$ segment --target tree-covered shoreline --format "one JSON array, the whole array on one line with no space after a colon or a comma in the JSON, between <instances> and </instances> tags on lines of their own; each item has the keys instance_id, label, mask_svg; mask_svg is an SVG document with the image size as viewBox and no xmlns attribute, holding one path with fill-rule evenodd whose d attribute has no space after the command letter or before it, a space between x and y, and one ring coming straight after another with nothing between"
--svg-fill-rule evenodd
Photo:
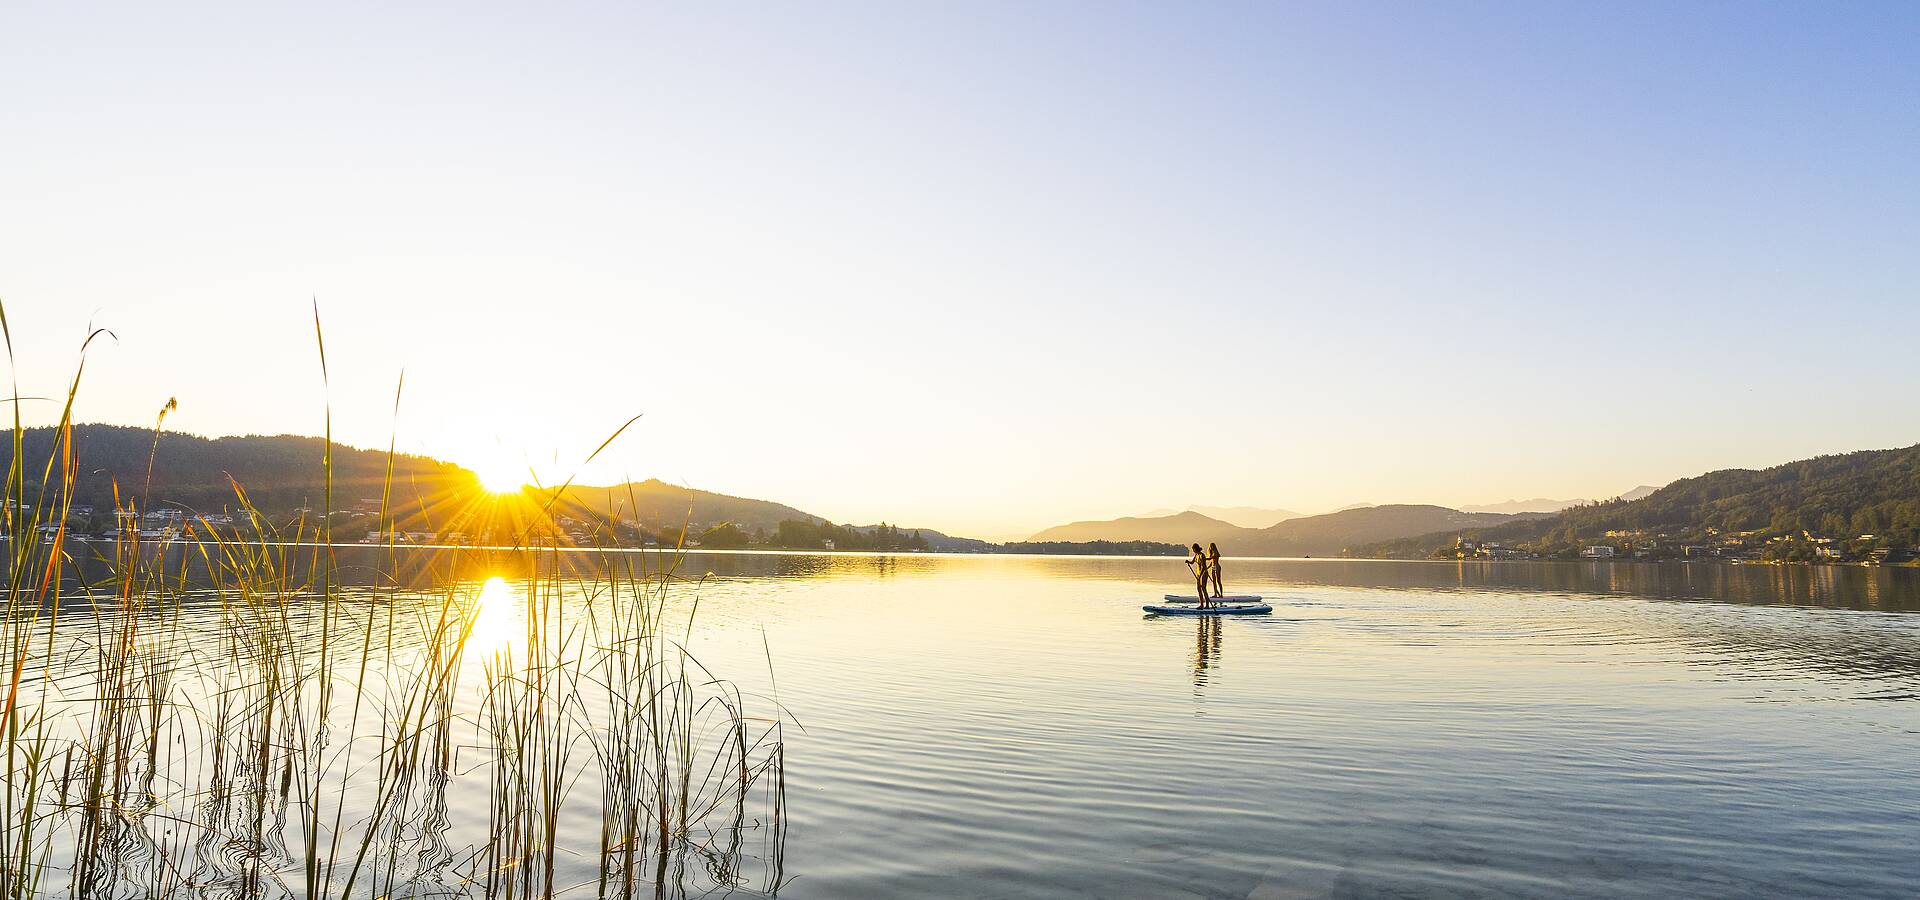
<instances>
[{"instance_id":1,"label":"tree-covered shoreline","mask_svg":"<svg viewBox=\"0 0 1920 900\"><path fill-rule=\"evenodd\" d=\"M1551 518L1505 523L1495 527L1435 533L1349 548L1348 556L1390 558L1456 558L1471 544L1476 555L1492 547L1544 558L1576 558L1593 547L1608 547L1619 557L1649 559L1687 558L1793 562L1900 562L1920 543L1920 445L1822 456L1758 470L1723 470L1678 480L1636 501L1615 500L1572 507Z\"/></svg>"}]
</instances>

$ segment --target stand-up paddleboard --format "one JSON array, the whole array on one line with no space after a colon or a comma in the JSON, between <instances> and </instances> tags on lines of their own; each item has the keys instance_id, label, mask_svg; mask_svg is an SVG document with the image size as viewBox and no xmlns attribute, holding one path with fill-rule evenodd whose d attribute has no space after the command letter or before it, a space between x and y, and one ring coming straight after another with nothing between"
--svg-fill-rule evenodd
<instances>
[{"instance_id":1,"label":"stand-up paddleboard","mask_svg":"<svg viewBox=\"0 0 1920 900\"><path fill-rule=\"evenodd\" d=\"M1144 611L1158 615L1225 615L1270 613L1273 607L1263 602L1255 603L1240 603L1201 607L1197 605L1146 605L1142 607Z\"/></svg>"},{"instance_id":2,"label":"stand-up paddleboard","mask_svg":"<svg viewBox=\"0 0 1920 900\"><path fill-rule=\"evenodd\" d=\"M1260 603L1264 598L1259 595L1226 595L1212 599L1217 603ZM1167 601L1177 603L1199 603L1197 594L1166 594L1162 596Z\"/></svg>"}]
</instances>

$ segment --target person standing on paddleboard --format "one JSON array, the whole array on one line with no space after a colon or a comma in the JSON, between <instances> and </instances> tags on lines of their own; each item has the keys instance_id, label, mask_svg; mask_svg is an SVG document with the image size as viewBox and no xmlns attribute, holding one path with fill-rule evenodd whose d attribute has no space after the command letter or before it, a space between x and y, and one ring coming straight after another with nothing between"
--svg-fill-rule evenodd
<instances>
[{"instance_id":1,"label":"person standing on paddleboard","mask_svg":"<svg viewBox=\"0 0 1920 900\"><path fill-rule=\"evenodd\" d=\"M1190 556L1187 561L1195 576L1200 609L1205 609L1211 606L1208 589L1209 575L1209 566L1207 556L1198 543L1190 545Z\"/></svg>"},{"instance_id":2,"label":"person standing on paddleboard","mask_svg":"<svg viewBox=\"0 0 1920 900\"><path fill-rule=\"evenodd\" d=\"M1207 548L1207 570L1211 580L1213 595L1216 599L1224 597L1221 571L1221 555L1216 543L1210 542Z\"/></svg>"}]
</instances>

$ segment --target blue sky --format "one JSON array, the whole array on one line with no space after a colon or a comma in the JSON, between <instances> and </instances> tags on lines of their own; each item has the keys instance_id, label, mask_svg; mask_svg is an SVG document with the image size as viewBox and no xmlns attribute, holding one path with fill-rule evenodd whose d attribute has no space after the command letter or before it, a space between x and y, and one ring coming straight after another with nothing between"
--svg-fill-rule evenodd
<instances>
[{"instance_id":1,"label":"blue sky","mask_svg":"<svg viewBox=\"0 0 1920 900\"><path fill-rule=\"evenodd\" d=\"M534 464L554 478L634 412L647 415L586 477L650 477L787 502L842 521L891 520L991 536L1167 506L1249 503L1315 511L1361 501L1466 504L1529 496L1601 496L1706 470L1920 441L1912 351L1920 286L1920 8L1909 4L1012 4L201 6L27 4L0 10L0 281L28 393L58 387L88 321L116 330L89 362L86 418L141 423L178 395L177 428L205 433L319 431L322 395L310 337L313 297L327 322L337 434L357 444L386 445L395 379L407 369L399 445L482 467Z\"/></svg>"}]
</instances>

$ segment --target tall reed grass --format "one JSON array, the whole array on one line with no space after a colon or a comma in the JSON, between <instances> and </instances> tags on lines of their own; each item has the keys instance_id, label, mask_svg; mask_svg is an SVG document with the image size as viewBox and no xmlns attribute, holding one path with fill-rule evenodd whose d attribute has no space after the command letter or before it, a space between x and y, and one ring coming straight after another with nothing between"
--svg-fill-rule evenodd
<instances>
[{"instance_id":1,"label":"tall reed grass","mask_svg":"<svg viewBox=\"0 0 1920 900\"><path fill-rule=\"evenodd\" d=\"M36 473L23 451L20 389L15 379L11 463L5 478L4 702L0 702L0 897L148 898L665 897L712 889L775 894L784 882L785 784L781 718L749 715L749 695L710 672L687 649L699 604L677 572L682 553L560 548L559 530L535 514L517 547L454 550L428 560L423 578L397 548L367 577L345 578L330 528L331 488L315 519L277 527L233 485L248 537L190 526L182 539L157 547L133 534L107 545L37 526L64 522L81 466L71 426L86 346L58 418L59 448ZM138 513L147 498L130 490L115 505ZM390 465L381 528L394 495ZM0 330L12 359L11 335L0 307ZM321 464L331 486L331 449Z\"/></svg>"}]
</instances>

